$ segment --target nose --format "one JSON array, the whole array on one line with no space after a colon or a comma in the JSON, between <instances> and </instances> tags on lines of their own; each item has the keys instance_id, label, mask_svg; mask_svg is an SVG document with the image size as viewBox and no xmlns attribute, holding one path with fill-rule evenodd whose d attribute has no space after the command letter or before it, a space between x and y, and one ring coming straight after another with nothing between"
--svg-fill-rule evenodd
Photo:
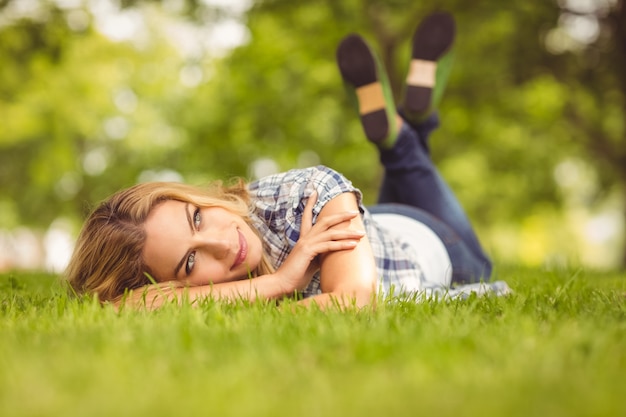
<instances>
[{"instance_id":1,"label":"nose","mask_svg":"<svg viewBox=\"0 0 626 417\"><path fill-rule=\"evenodd\" d=\"M203 251L211 255L216 259L223 259L227 257L229 253L230 249L230 243L225 239L214 233L205 233L201 234L196 235L197 240L196 245L198 250Z\"/></svg>"}]
</instances>

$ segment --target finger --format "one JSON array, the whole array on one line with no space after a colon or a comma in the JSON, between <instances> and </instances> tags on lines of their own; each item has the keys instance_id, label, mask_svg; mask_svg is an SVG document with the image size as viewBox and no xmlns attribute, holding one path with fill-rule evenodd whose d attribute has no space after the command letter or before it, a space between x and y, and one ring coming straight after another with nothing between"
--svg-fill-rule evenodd
<instances>
[{"instance_id":1,"label":"finger","mask_svg":"<svg viewBox=\"0 0 626 417\"><path fill-rule=\"evenodd\" d=\"M312 227L313 209L317 201L318 193L314 190L310 195L305 206L303 214L301 223L300 232L301 236L308 234Z\"/></svg>"},{"instance_id":2,"label":"finger","mask_svg":"<svg viewBox=\"0 0 626 417\"><path fill-rule=\"evenodd\" d=\"M327 229L342 223L346 222L355 218L359 215L359 211L346 211L326 216L316 224L319 224L318 228Z\"/></svg>"},{"instance_id":3,"label":"finger","mask_svg":"<svg viewBox=\"0 0 626 417\"><path fill-rule=\"evenodd\" d=\"M317 233L313 232L313 233L303 240L303 244L308 244L310 245L322 242L332 241L347 240L361 240L366 234L366 232L361 230L347 229L329 229L322 232Z\"/></svg>"},{"instance_id":4,"label":"finger","mask_svg":"<svg viewBox=\"0 0 626 417\"><path fill-rule=\"evenodd\" d=\"M366 232L361 230L345 229L335 230L337 229L333 229L328 232L328 236L329 240L335 241L344 240L361 240L366 234Z\"/></svg>"},{"instance_id":5,"label":"finger","mask_svg":"<svg viewBox=\"0 0 626 417\"><path fill-rule=\"evenodd\" d=\"M353 248L360 241L365 237L364 233L352 231L334 231L320 235L319 235L299 241L296 246L299 253L308 258L312 258L320 254L330 250L340 250Z\"/></svg>"},{"instance_id":6,"label":"finger","mask_svg":"<svg viewBox=\"0 0 626 417\"><path fill-rule=\"evenodd\" d=\"M322 254L326 253L347 250L352 250L360 243L356 240L342 240L340 241L332 241L321 243L315 247L314 251L318 254Z\"/></svg>"}]
</instances>

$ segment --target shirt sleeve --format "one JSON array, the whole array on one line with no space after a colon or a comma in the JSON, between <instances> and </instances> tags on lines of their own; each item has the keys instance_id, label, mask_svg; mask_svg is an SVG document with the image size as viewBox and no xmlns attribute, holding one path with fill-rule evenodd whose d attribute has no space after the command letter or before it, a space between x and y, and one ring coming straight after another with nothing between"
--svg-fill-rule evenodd
<instances>
[{"instance_id":1,"label":"shirt sleeve","mask_svg":"<svg viewBox=\"0 0 626 417\"><path fill-rule=\"evenodd\" d=\"M324 206L335 197L343 193L350 192L355 194L361 212L363 212L362 199L362 193L344 176L331 168L321 166L292 170L266 177L249 184L249 190L253 205L253 212L267 223L271 232L284 235L291 246L295 245L300 235L300 227L304 208L311 194L315 190L318 194L318 198L313 210L313 223L315 224L320 213Z\"/></svg>"}]
</instances>

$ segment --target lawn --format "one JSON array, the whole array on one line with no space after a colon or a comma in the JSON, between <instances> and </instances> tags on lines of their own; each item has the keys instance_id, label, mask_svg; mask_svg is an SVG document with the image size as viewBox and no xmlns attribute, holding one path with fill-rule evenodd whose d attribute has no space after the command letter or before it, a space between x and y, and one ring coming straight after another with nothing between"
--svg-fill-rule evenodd
<instances>
[{"instance_id":1,"label":"lawn","mask_svg":"<svg viewBox=\"0 0 626 417\"><path fill-rule=\"evenodd\" d=\"M564 416L626 416L626 278L618 273L594 273L582 270L533 270L501 267L496 278L506 280L516 293L503 298L486 297L447 302L421 302L388 300L373 310L347 312L281 309L263 303L228 305L207 301L198 307L167 306L158 311L115 311L92 302L68 298L55 277L43 274L0 274L0 416L230 416L236 416Z\"/></svg>"}]
</instances>

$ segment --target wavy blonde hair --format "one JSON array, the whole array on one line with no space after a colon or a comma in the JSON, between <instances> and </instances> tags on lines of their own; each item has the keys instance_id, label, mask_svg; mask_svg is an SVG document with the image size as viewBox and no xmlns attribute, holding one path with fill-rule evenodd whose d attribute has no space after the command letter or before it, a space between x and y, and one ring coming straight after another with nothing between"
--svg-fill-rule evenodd
<instances>
[{"instance_id":1,"label":"wavy blonde hair","mask_svg":"<svg viewBox=\"0 0 626 417\"><path fill-rule=\"evenodd\" d=\"M69 283L76 294L96 294L101 301L115 301L120 299L126 291L144 287L151 284L149 276L157 278L145 263L143 253L146 237L144 224L152 209L160 203L169 200L175 200L201 207L220 207L241 216L255 231L250 219L250 200L245 184L241 179L233 184L225 187L221 182L216 182L206 189L178 183L160 182L142 183L116 193L98 205L87 218L78 237L66 274ZM252 276L262 275L275 271L264 252L260 265L252 272Z\"/></svg>"}]
</instances>

